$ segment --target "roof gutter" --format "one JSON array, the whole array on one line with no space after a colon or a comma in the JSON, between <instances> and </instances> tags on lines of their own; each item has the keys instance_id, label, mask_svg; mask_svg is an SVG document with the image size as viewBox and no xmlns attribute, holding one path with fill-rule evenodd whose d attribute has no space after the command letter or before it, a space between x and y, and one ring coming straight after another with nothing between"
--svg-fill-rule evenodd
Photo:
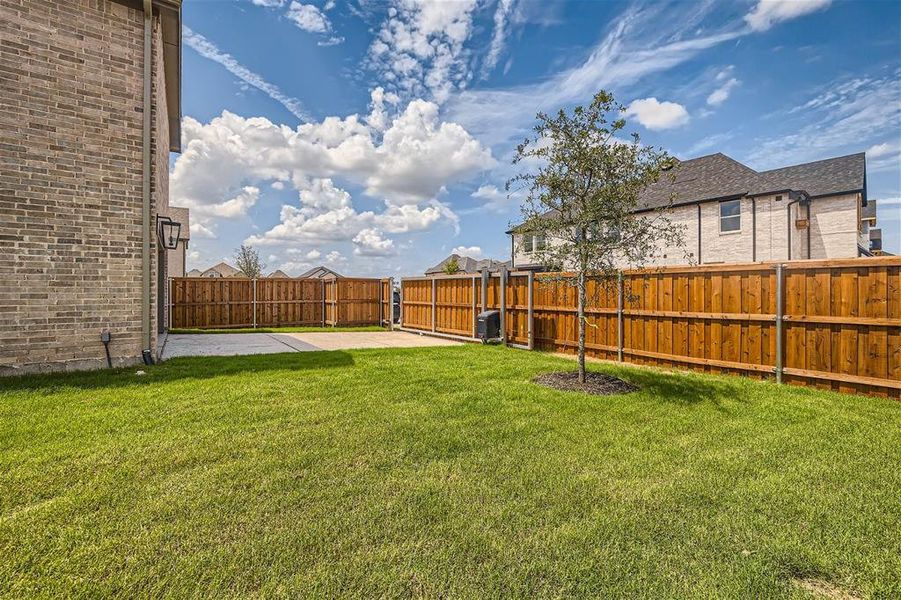
<instances>
[{"instance_id":1,"label":"roof gutter","mask_svg":"<svg viewBox=\"0 0 901 600\"><path fill-rule=\"evenodd\" d=\"M152 124L151 120L152 88L152 0L143 0L143 64L143 95L142 112L143 120L142 143L142 249L141 253L142 269L141 323L142 341L142 356L145 364L153 363L152 354L151 315L152 307L151 290L151 146Z\"/></svg>"}]
</instances>

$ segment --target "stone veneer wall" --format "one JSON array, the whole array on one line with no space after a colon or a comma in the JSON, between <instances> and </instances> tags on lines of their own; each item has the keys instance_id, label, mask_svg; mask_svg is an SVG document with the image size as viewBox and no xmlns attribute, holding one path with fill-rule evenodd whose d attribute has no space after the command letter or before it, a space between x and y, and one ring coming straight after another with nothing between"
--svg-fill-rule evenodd
<instances>
[{"instance_id":1,"label":"stone veneer wall","mask_svg":"<svg viewBox=\"0 0 901 600\"><path fill-rule=\"evenodd\" d=\"M113 335L110 349L115 365L139 362L141 350L141 241L143 13L108 0L5 0L0 5L0 115L0 331L0 373L87 368L106 365L100 330L108 327ZM157 139L162 151L155 158L154 196L156 204L163 204L167 190L168 139Z\"/></svg>"}]
</instances>

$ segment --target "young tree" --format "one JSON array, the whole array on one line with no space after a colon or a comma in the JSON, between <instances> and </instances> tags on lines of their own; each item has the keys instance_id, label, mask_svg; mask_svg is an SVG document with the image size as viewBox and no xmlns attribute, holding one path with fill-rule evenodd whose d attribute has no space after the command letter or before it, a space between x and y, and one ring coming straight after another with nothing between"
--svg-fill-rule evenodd
<instances>
[{"instance_id":1,"label":"young tree","mask_svg":"<svg viewBox=\"0 0 901 600\"><path fill-rule=\"evenodd\" d=\"M587 284L588 278L598 278L602 285L613 285L621 268L641 268L662 249L683 246L682 227L673 224L666 216L666 206L657 210L637 213L640 192L664 176L673 177L667 171L676 163L663 149L641 144L637 132L623 140L626 123L622 116L624 110L607 91L599 91L587 107L577 106L569 113L561 109L554 117L539 112L533 135L518 146L513 163L531 168L507 181L507 191L520 186L526 193L522 208L523 222L516 230L524 238L530 235L547 242L534 244L530 251L547 268L572 273L551 276L577 288L578 304L578 357L579 383L585 383L585 347Z\"/></svg>"},{"instance_id":2,"label":"young tree","mask_svg":"<svg viewBox=\"0 0 901 600\"><path fill-rule=\"evenodd\" d=\"M459 262L456 256L452 256L445 264L443 268L443 273L450 275L456 274L460 269Z\"/></svg>"},{"instance_id":3,"label":"young tree","mask_svg":"<svg viewBox=\"0 0 901 600\"><path fill-rule=\"evenodd\" d=\"M234 257L237 269L249 278L257 278L261 277L266 266L261 260L257 251L250 246L246 246L242 244L235 253Z\"/></svg>"}]
</instances>

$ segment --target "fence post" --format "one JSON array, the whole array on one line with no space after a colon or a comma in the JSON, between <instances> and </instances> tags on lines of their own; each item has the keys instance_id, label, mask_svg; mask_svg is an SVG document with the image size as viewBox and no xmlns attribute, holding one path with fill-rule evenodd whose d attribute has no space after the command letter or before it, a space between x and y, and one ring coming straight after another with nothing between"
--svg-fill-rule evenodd
<instances>
[{"instance_id":1,"label":"fence post","mask_svg":"<svg viewBox=\"0 0 901 600\"><path fill-rule=\"evenodd\" d=\"M253 277L252 281L253 285L253 300L252 304L253 314L253 329L257 328L257 279Z\"/></svg>"},{"instance_id":2,"label":"fence post","mask_svg":"<svg viewBox=\"0 0 901 600\"><path fill-rule=\"evenodd\" d=\"M168 329L172 329L172 323L173 319L172 314L174 307L174 303L172 295L173 289L173 278L169 277L168 280L168 303L169 307L168 316Z\"/></svg>"},{"instance_id":3,"label":"fence post","mask_svg":"<svg viewBox=\"0 0 901 600\"><path fill-rule=\"evenodd\" d=\"M487 297L489 277L489 272L487 268L483 268L481 275L481 312L485 312L487 309Z\"/></svg>"},{"instance_id":4,"label":"fence post","mask_svg":"<svg viewBox=\"0 0 901 600\"><path fill-rule=\"evenodd\" d=\"M325 286L325 279L319 279L320 284L321 298L321 322L323 329L326 324L326 309Z\"/></svg>"},{"instance_id":5,"label":"fence post","mask_svg":"<svg viewBox=\"0 0 901 600\"><path fill-rule=\"evenodd\" d=\"M401 278L399 282L399 327L402 329L404 326L404 300L403 291L404 293L403 284L403 278Z\"/></svg>"},{"instance_id":6,"label":"fence post","mask_svg":"<svg viewBox=\"0 0 901 600\"><path fill-rule=\"evenodd\" d=\"M433 277L431 280L432 285L431 290L431 328L434 333L436 330L436 319L437 313L436 309L437 299L437 280Z\"/></svg>"},{"instance_id":7,"label":"fence post","mask_svg":"<svg viewBox=\"0 0 901 600\"><path fill-rule=\"evenodd\" d=\"M528 346L529 350L534 350L534 312L533 308L534 300L533 301L534 295L533 289L534 285L534 271L528 271L527 282L528 290L527 294L528 310Z\"/></svg>"},{"instance_id":8,"label":"fence post","mask_svg":"<svg viewBox=\"0 0 901 600\"><path fill-rule=\"evenodd\" d=\"M617 358L618 362L623 362L624 340L624 306L624 284L622 270L618 274L618 293L617 316Z\"/></svg>"},{"instance_id":9,"label":"fence post","mask_svg":"<svg viewBox=\"0 0 901 600\"><path fill-rule=\"evenodd\" d=\"M783 371L784 366L783 359L783 335L784 289L783 279L784 275L783 271L784 265L780 263L776 265L776 321L775 325L776 333L776 358L775 374L777 383L782 383Z\"/></svg>"},{"instance_id":10,"label":"fence post","mask_svg":"<svg viewBox=\"0 0 901 600\"><path fill-rule=\"evenodd\" d=\"M477 279L474 274L472 277L472 287L471 292L472 298L471 300L473 317L472 320L472 337L475 338L477 337L477 324L478 320L477 303L477 293L478 289L477 284Z\"/></svg>"},{"instance_id":11,"label":"fence post","mask_svg":"<svg viewBox=\"0 0 901 600\"><path fill-rule=\"evenodd\" d=\"M500 288L499 296L500 310L500 332L502 343L506 345L507 341L506 332L506 292L507 274L506 267L502 266L500 270L499 286Z\"/></svg>"},{"instance_id":12,"label":"fence post","mask_svg":"<svg viewBox=\"0 0 901 600\"><path fill-rule=\"evenodd\" d=\"M393 330L394 328L394 277L388 277L388 329Z\"/></svg>"}]
</instances>

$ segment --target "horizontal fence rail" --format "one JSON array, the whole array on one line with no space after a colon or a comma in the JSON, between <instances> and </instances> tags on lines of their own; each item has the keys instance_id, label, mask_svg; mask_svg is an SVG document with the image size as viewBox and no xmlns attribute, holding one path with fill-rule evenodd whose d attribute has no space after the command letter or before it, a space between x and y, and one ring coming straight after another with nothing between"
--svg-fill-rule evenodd
<instances>
[{"instance_id":1,"label":"horizontal fence rail","mask_svg":"<svg viewBox=\"0 0 901 600\"><path fill-rule=\"evenodd\" d=\"M901 397L901 257L880 257L842 260L676 267L623 272L620 278L603 281L592 279L588 282L586 349L590 356L632 363L775 378L784 382L846 392ZM510 272L487 275L460 275L401 279L402 328L474 339L477 313L484 308L501 310L505 344L573 354L578 348L577 289L558 275Z\"/></svg>"},{"instance_id":2,"label":"horizontal fence rail","mask_svg":"<svg viewBox=\"0 0 901 600\"><path fill-rule=\"evenodd\" d=\"M197 328L201 329L300 326L360 326L390 323L390 305L386 303L384 294L394 283L389 279L343 278L338 279L234 278L171 278L170 283L169 306L169 327L173 329Z\"/></svg>"}]
</instances>

